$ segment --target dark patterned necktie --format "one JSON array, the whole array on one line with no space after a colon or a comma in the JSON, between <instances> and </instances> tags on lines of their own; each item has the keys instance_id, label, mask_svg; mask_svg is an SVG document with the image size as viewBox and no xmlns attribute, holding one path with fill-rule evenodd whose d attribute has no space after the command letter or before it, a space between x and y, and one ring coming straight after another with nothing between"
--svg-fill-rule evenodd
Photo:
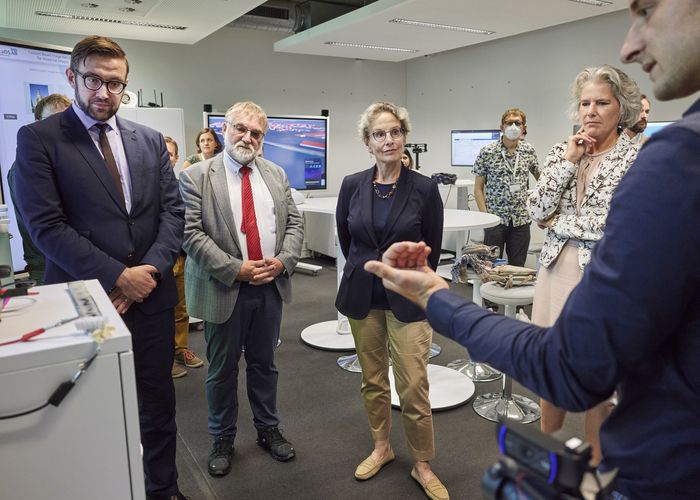
<instances>
[{"instance_id":1,"label":"dark patterned necktie","mask_svg":"<svg viewBox=\"0 0 700 500\"><path fill-rule=\"evenodd\" d=\"M256 216L253 196L250 178L251 168L246 166L241 167L242 176L241 195L243 216L241 226L241 232L246 235L246 242L249 260L260 260L263 258Z\"/></svg>"},{"instance_id":2,"label":"dark patterned necktie","mask_svg":"<svg viewBox=\"0 0 700 500\"><path fill-rule=\"evenodd\" d=\"M107 135L108 124L103 123L94 125L99 131L99 143L108 170L116 185L118 193L122 202L125 202L125 199L122 187L121 178Z\"/></svg>"}]
</instances>

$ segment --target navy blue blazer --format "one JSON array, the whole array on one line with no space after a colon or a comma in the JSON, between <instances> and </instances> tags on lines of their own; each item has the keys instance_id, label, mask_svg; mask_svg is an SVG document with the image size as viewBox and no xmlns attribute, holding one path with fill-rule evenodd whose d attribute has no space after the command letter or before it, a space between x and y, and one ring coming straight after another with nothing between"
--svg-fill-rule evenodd
<instances>
[{"instance_id":1,"label":"navy blue blazer","mask_svg":"<svg viewBox=\"0 0 700 500\"><path fill-rule=\"evenodd\" d=\"M345 177L340 190L336 212L336 219L339 243L346 261L336 300L336 308L343 314L354 319L362 319L366 317L371 307L373 275L364 270L364 264L370 260L381 260L383 252L394 242L405 241L425 241L433 250L429 258L431 267L436 269L439 258L443 229L444 210L437 184L430 178L404 168L398 181L395 197L383 234L378 238L374 229L372 217L372 205L374 194L372 184L376 166L367 170ZM411 322L425 319L425 314L418 306L397 294L387 290L387 298L392 312L400 321Z\"/></svg>"},{"instance_id":2,"label":"navy blue blazer","mask_svg":"<svg viewBox=\"0 0 700 500\"><path fill-rule=\"evenodd\" d=\"M149 315L174 306L177 301L177 292L171 270L181 247L184 228L184 207L162 135L153 129L122 119L117 119L131 175L132 208L128 213L100 153L83 124L70 106L66 111L23 127L18 131L17 150L16 188L21 212L34 243L46 256L46 284L86 279L98 279L105 290L110 290L125 267L146 264L154 265L161 273L162 281L143 303L133 305Z\"/></svg>"}]
</instances>

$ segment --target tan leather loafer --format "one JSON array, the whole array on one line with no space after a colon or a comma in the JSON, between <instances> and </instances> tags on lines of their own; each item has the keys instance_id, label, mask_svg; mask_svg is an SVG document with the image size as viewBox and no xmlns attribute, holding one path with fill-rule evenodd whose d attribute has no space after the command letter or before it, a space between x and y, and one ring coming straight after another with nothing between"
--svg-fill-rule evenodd
<instances>
[{"instance_id":1,"label":"tan leather loafer","mask_svg":"<svg viewBox=\"0 0 700 500\"><path fill-rule=\"evenodd\" d=\"M381 469L383 467L395 459L395 455L392 449L383 461L377 463L371 456L371 455L358 465L354 474L356 479L362 481L367 480L375 476Z\"/></svg>"},{"instance_id":2,"label":"tan leather loafer","mask_svg":"<svg viewBox=\"0 0 700 500\"><path fill-rule=\"evenodd\" d=\"M429 480L425 483L422 481L418 472L414 466L411 471L411 476L423 489L428 498L432 500L449 500L449 493L443 484L437 478Z\"/></svg>"}]
</instances>

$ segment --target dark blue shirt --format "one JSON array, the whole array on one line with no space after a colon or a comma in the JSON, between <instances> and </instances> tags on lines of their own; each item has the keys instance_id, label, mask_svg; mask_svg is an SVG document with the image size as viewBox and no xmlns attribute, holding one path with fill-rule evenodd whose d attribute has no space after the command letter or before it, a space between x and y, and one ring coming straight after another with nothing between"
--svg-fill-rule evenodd
<instances>
[{"instance_id":1,"label":"dark blue shirt","mask_svg":"<svg viewBox=\"0 0 700 500\"><path fill-rule=\"evenodd\" d=\"M378 192L385 198L381 198L373 192L372 201L372 207L373 215L372 220L377 240L381 240L383 235L384 231L394 199L395 184L377 184L376 186ZM388 310L390 308L385 289L380 278L374 276L372 290L372 300L371 305L372 309ZM372 186L373 191L375 186Z\"/></svg>"},{"instance_id":2,"label":"dark blue shirt","mask_svg":"<svg viewBox=\"0 0 700 500\"><path fill-rule=\"evenodd\" d=\"M427 317L435 329L465 345L474 359L487 362L553 403L570 411L584 411L609 397L619 386L620 402L601 430L601 441L604 457L603 468L620 468L616 490L633 499L698 498L700 471L700 100L693 105L681 121L656 133L644 146L613 197L603 239L597 245L579 286L572 292L558 320L552 328L542 328L494 315L448 291L435 292L428 303Z\"/></svg>"}]
</instances>

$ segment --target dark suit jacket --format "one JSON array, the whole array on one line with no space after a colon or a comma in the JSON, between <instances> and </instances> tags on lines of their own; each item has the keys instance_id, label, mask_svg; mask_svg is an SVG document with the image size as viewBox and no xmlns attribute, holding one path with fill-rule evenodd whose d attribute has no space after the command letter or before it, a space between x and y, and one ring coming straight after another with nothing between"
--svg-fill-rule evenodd
<instances>
[{"instance_id":1,"label":"dark suit jacket","mask_svg":"<svg viewBox=\"0 0 700 500\"><path fill-rule=\"evenodd\" d=\"M364 264L370 260L381 260L383 252L394 242L405 241L425 241L433 250L429 258L431 267L436 269L439 258L443 228L444 211L437 184L431 179L412 170L404 169L399 179L393 204L383 234L379 239L374 230L372 215L372 204L374 195L372 185L375 167L367 170L345 177L340 190L336 212L336 218L339 243L346 261L336 300L336 307L340 312L353 319L364 319L371 308L371 297L373 275L364 270ZM419 307L395 293L387 290L388 302L393 313L400 321L409 322L422 320L426 317Z\"/></svg>"},{"instance_id":2,"label":"dark suit jacket","mask_svg":"<svg viewBox=\"0 0 700 500\"><path fill-rule=\"evenodd\" d=\"M172 306L177 302L177 292L171 270L181 246L184 226L184 206L180 197L177 181L169 164L167 151L162 135L153 129L117 117L131 176L132 209L128 214L100 153L80 120L71 107L63 112L23 127L18 131L16 185L19 205L33 241L46 257L46 284L85 279L98 279L105 290L110 290L125 267L144 263L154 265L161 273L162 281L143 303L133 305L149 315Z\"/></svg>"}]
</instances>

